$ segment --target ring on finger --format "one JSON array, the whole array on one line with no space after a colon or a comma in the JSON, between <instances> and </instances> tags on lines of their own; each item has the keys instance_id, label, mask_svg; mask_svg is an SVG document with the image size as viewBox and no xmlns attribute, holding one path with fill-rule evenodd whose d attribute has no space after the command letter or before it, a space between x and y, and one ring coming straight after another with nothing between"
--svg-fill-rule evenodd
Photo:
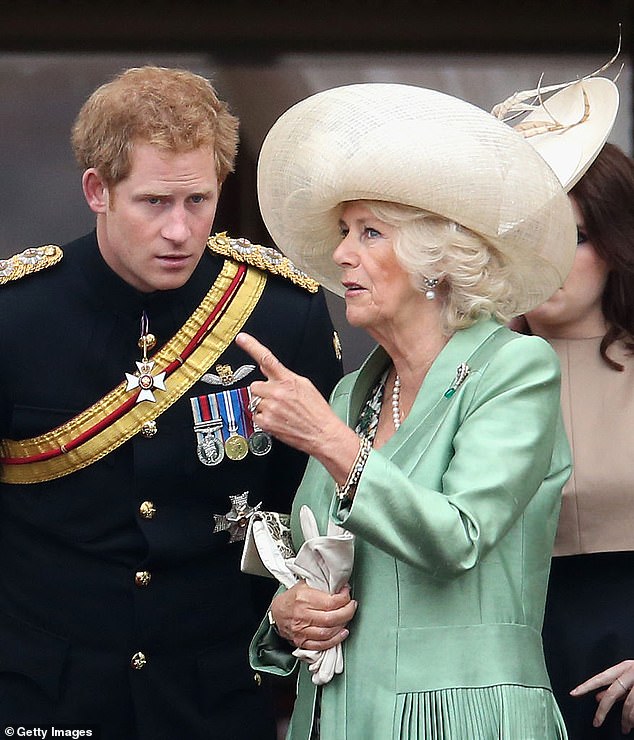
<instances>
[{"instance_id":1,"label":"ring on finger","mask_svg":"<svg viewBox=\"0 0 634 740\"><path fill-rule=\"evenodd\" d=\"M616 680L624 691L627 692L628 690L628 689L621 680L620 677L617 677Z\"/></svg>"},{"instance_id":2,"label":"ring on finger","mask_svg":"<svg viewBox=\"0 0 634 740\"><path fill-rule=\"evenodd\" d=\"M249 404L249 409L252 413L256 413L258 407L262 400L261 396L255 395L252 399Z\"/></svg>"}]
</instances>

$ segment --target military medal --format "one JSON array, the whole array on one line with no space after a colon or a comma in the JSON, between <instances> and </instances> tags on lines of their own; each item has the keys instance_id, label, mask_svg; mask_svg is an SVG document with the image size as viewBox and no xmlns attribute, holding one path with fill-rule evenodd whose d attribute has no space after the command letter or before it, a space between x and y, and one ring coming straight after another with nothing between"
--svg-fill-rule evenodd
<instances>
[{"instance_id":1,"label":"military medal","mask_svg":"<svg viewBox=\"0 0 634 740\"><path fill-rule=\"evenodd\" d=\"M147 357L147 351L153 347L156 342L155 337L148 332L149 323L147 315L144 310L141 319L141 329L139 345L143 352L143 356L140 362L136 362L137 370L136 374L125 373L127 382L125 391L129 391L139 388L140 390L136 399L136 404L144 401L157 402L154 394L154 390L166 391L165 382L165 371L152 376L152 370L155 364L155 361L149 361Z\"/></svg>"},{"instance_id":2,"label":"military medal","mask_svg":"<svg viewBox=\"0 0 634 740\"><path fill-rule=\"evenodd\" d=\"M191 398L190 402L194 419L194 428L197 438L197 454L199 459L204 465L211 466L219 464L223 459L225 454L222 436L222 423L216 398L212 396L202 396L195 398Z\"/></svg>"},{"instance_id":3,"label":"military medal","mask_svg":"<svg viewBox=\"0 0 634 740\"><path fill-rule=\"evenodd\" d=\"M256 456L268 455L272 447L272 437L255 424L251 408L252 398L250 388L244 387L192 398L190 400L194 422L193 428L197 438L197 456L204 465L211 466L219 464L224 458L234 461L240 461L248 455L249 451Z\"/></svg>"},{"instance_id":4,"label":"military medal","mask_svg":"<svg viewBox=\"0 0 634 740\"><path fill-rule=\"evenodd\" d=\"M224 391L216 395L218 399L221 414L224 422L226 421L228 435L226 436L224 444L226 456L230 459L236 461L241 460L248 454L249 448L247 440L244 435L244 416L239 394L238 389L228 391Z\"/></svg>"},{"instance_id":5,"label":"military medal","mask_svg":"<svg viewBox=\"0 0 634 740\"><path fill-rule=\"evenodd\" d=\"M247 410L246 416L248 431L250 431L248 438L248 443L249 449L254 456L263 456L269 453L272 447L272 440L271 435L261 429L257 424L254 417L255 408L250 387L240 389L243 399L243 408Z\"/></svg>"},{"instance_id":6,"label":"military medal","mask_svg":"<svg viewBox=\"0 0 634 740\"><path fill-rule=\"evenodd\" d=\"M248 503L248 498L249 492L245 490L242 494L229 496L230 504L231 508L227 514L221 515L214 515L214 534L224 531L228 531L230 536L229 543L244 541L248 523L253 514L260 509L262 502L258 503L255 507L251 507Z\"/></svg>"},{"instance_id":7,"label":"military medal","mask_svg":"<svg viewBox=\"0 0 634 740\"><path fill-rule=\"evenodd\" d=\"M269 453L272 447L272 440L270 435L257 427L249 438L248 441L248 445L251 452L256 456L263 456Z\"/></svg>"},{"instance_id":8,"label":"military medal","mask_svg":"<svg viewBox=\"0 0 634 740\"><path fill-rule=\"evenodd\" d=\"M249 448L247 440L241 435L237 433L237 429L230 427L229 437L225 441L224 447L228 458L235 461L242 460L248 454Z\"/></svg>"}]
</instances>

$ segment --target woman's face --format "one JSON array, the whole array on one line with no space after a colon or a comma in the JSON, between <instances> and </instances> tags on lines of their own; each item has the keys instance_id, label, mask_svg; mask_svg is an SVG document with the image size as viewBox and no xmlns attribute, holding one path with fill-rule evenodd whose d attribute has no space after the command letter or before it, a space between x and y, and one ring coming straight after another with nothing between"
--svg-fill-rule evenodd
<instances>
[{"instance_id":1,"label":"woman's face","mask_svg":"<svg viewBox=\"0 0 634 740\"><path fill-rule=\"evenodd\" d=\"M563 286L547 301L525 316L533 333L550 338L587 338L604 335L606 328L601 306L601 301L609 270L607 264L597 253L592 243L587 239L582 215L573 197L570 197L578 228L578 243L572 269Z\"/></svg>"},{"instance_id":2,"label":"woman's face","mask_svg":"<svg viewBox=\"0 0 634 740\"><path fill-rule=\"evenodd\" d=\"M341 282L345 289L346 317L351 325L364 328L372 333L396 326L403 322L415 320L425 302L425 296L413 286L410 276L400 265L393 250L393 242L397 229L376 218L363 203L353 202L344 206L340 221L342 240L333 253L333 259L342 271Z\"/></svg>"}]
</instances>

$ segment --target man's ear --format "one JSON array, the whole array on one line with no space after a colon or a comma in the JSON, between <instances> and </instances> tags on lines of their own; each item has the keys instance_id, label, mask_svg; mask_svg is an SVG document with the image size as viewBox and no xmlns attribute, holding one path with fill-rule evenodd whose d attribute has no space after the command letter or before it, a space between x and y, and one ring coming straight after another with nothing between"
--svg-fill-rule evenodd
<instances>
[{"instance_id":1,"label":"man's ear","mask_svg":"<svg viewBox=\"0 0 634 740\"><path fill-rule=\"evenodd\" d=\"M109 200L109 190L108 186L96 168L89 168L84 173L82 177L82 187L85 198L91 210L97 214L104 213L108 210Z\"/></svg>"}]
</instances>

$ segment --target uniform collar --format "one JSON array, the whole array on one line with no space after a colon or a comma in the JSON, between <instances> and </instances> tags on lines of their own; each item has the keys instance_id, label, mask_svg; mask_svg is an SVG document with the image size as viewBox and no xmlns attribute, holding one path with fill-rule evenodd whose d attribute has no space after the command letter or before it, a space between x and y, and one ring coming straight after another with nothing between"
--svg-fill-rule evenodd
<instances>
[{"instance_id":1,"label":"uniform collar","mask_svg":"<svg viewBox=\"0 0 634 740\"><path fill-rule=\"evenodd\" d=\"M143 293L127 283L110 268L103 258L98 246L96 230L91 233L65 246L64 251L68 250L70 256L77 261L89 299L101 309L111 311L121 316L138 318L143 310L156 317L167 312L177 314L180 322L183 313L190 314L200 302L219 273L222 266L223 260L211 254L206 250L188 282L179 289Z\"/></svg>"}]
</instances>

